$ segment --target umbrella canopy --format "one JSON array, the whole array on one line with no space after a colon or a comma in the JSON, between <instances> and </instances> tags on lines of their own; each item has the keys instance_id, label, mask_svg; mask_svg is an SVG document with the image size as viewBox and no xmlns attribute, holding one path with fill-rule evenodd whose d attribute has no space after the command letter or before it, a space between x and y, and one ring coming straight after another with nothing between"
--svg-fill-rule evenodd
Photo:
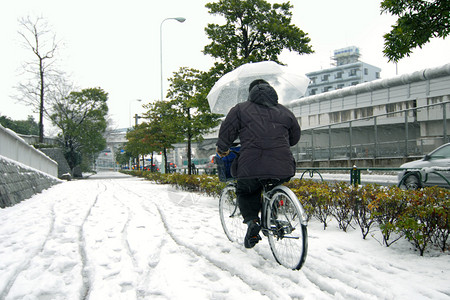
<instances>
[{"instance_id":1,"label":"umbrella canopy","mask_svg":"<svg viewBox=\"0 0 450 300\"><path fill-rule=\"evenodd\" d=\"M310 80L304 75L295 73L287 67L280 65L272 61L265 61L263 62L251 63L245 64L226 74L217 81L209 93L207 97L211 112L221 114L227 114L230 108L239 103L247 100L249 93L248 89L251 82L257 79L263 79L269 83L276 91L278 95L278 101L282 104L286 104L305 95L306 90Z\"/></svg>"}]
</instances>

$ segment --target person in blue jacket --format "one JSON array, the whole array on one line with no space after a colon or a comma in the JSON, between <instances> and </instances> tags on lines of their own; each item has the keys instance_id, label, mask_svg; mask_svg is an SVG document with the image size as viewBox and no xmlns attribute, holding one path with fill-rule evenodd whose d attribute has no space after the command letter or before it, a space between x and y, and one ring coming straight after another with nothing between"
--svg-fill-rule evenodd
<instances>
[{"instance_id":1,"label":"person in blue jacket","mask_svg":"<svg viewBox=\"0 0 450 300\"><path fill-rule=\"evenodd\" d=\"M261 78L252 82L249 87L249 96L247 101L238 104L231 109L220 127L217 145L217 154L222 157L228 155L230 147L238 137L241 145L239 157L233 162L231 172L237 180L236 192L240 210L248 227L244 242L245 248L252 248L261 238L259 234L260 228L260 222L259 213L261 209L261 198L262 188L261 179L276 179L281 182L285 182L295 175L296 165L290 148L298 143L301 134L301 130L297 120L292 112L278 102L278 95L272 86Z\"/></svg>"}]
</instances>

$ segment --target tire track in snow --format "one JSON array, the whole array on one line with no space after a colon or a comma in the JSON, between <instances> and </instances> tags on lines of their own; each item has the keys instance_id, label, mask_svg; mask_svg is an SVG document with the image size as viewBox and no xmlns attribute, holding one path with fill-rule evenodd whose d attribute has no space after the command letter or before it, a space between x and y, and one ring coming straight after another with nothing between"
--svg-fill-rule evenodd
<instances>
[{"instance_id":1,"label":"tire track in snow","mask_svg":"<svg viewBox=\"0 0 450 300\"><path fill-rule=\"evenodd\" d=\"M299 272L288 270L293 276L286 276L282 269L282 274L278 275L271 272L270 275L266 275L262 269L261 271L261 266L267 263L271 266L277 267L279 266L271 255L259 255L258 261L254 261L249 265L252 271L242 270L242 265L230 263L227 255L230 251L230 247L223 247L223 245L216 245L222 248L222 257L215 257L209 254L211 249L209 247L206 251L197 245L192 245L183 241L184 239L177 236L169 224L161 207L154 202L153 204L158 210L160 217L169 236L176 244L188 250L197 257L208 262L220 270L227 272L233 276L240 279L242 283L249 287L252 290L259 292L262 296L266 296L273 299L298 299L304 298L305 294L297 288L299 283L298 276ZM189 210L191 213L198 214L198 219L202 219L201 214L206 212L210 217L210 207L201 207L202 212L190 211L196 207L188 206L183 206L184 211ZM242 245L234 248L247 256L247 250L243 250ZM171 199L175 207L179 206L179 199ZM228 244L228 241L223 234L223 238ZM218 218L218 211L214 211ZM215 234L212 238L218 238ZM173 215L178 215L175 211ZM291 287L288 291L286 287ZM170 194L175 192L168 191ZM200 224L200 227L206 228ZM187 219L183 221L189 222ZM193 228L199 227L195 225ZM230 246L234 245L230 242ZM262 251L257 251L262 254Z\"/></svg>"},{"instance_id":2,"label":"tire track in snow","mask_svg":"<svg viewBox=\"0 0 450 300\"><path fill-rule=\"evenodd\" d=\"M345 298L359 299L364 298L371 299L387 295L382 292L381 285L374 287L363 278L358 277L358 274L348 273L344 270L337 270L330 275L329 269L329 265L324 264L321 268L314 268L314 262L312 268L308 268L308 262L301 271L293 271L286 269L277 268L278 264L275 261L271 252L266 250L270 247L267 243L266 247L256 247L253 249L260 257L273 266L270 275L270 279L277 284L279 290L284 290L291 298L303 298L306 294L303 290L307 290L309 294L316 294L318 298L325 298L331 299L335 296L341 295ZM322 262L321 257L314 257L317 259L313 259L313 254L309 260L318 262ZM261 265L256 265L258 272L264 272L262 263ZM202 252L201 247L190 245L191 249L195 248ZM172 214L179 212L173 209ZM242 250L242 246L234 248ZM330 284L330 280L333 280L334 284ZM185 242L184 246L189 245ZM254 260L253 264L258 262Z\"/></svg>"},{"instance_id":3,"label":"tire track in snow","mask_svg":"<svg viewBox=\"0 0 450 300\"><path fill-rule=\"evenodd\" d=\"M175 236L171 231L160 208L156 205L155 200L148 204L157 209L157 214L147 205L141 202L141 207L149 214L153 217L158 217L161 219L164 230L167 233L163 236L168 236L176 245L186 249L196 257L205 260L214 266L222 271L230 272L232 276L234 273L214 263L213 259L209 259L203 255L199 252L195 250L195 247L190 247L184 244L179 240ZM156 248L157 252L153 254L151 259L141 281L144 287L149 285L150 281L153 270L158 266L160 259L161 252L164 246L167 242L165 238L160 240L160 244ZM137 294L139 299L146 299L153 294L146 294L145 289L138 289ZM122 187L122 188L142 199L143 197L145 200L145 197L126 187ZM254 288L247 283L238 276L239 279L251 289ZM156 296L161 296L161 294L156 294ZM280 299L278 296L274 298Z\"/></svg>"},{"instance_id":4,"label":"tire track in snow","mask_svg":"<svg viewBox=\"0 0 450 300\"><path fill-rule=\"evenodd\" d=\"M279 290L279 286L272 283L274 279L259 275L257 276L247 276L253 271L261 273L257 268L252 267L252 270L240 270L238 266L234 266L226 261L215 258L195 247L191 246L184 242L175 235L171 229L165 216L163 210L155 204L156 208L157 208L161 219L168 234L176 244L188 250L197 256L208 261L214 266L223 271L225 271L238 278L253 290L261 293L261 296L266 296L272 299L292 299L288 294ZM277 291L279 293L274 293L273 291Z\"/></svg>"},{"instance_id":5,"label":"tire track in snow","mask_svg":"<svg viewBox=\"0 0 450 300\"><path fill-rule=\"evenodd\" d=\"M382 282L374 286L372 280L366 278L374 277L370 271L371 267L377 269L371 265L376 264L369 259L363 262L347 261L345 269L334 267L325 262L332 261L345 261L345 257L341 256L336 250L328 249L329 252L322 252L322 256L318 256L312 252L310 256L310 262L304 272L306 277L310 282L318 287L322 291L333 296L339 295L347 299L379 299L387 296ZM363 264L367 265L367 271L361 273L360 268L354 268L355 264ZM324 260L324 253L331 258ZM345 250L350 252L352 250Z\"/></svg>"},{"instance_id":6,"label":"tire track in snow","mask_svg":"<svg viewBox=\"0 0 450 300\"><path fill-rule=\"evenodd\" d=\"M139 265L137 260L130 245L128 238L128 232L130 224L131 221L134 216L134 214L129 205L127 205L122 201L115 195L114 193L113 198L117 201L124 207L126 207L127 211L127 220L122 228L121 232L122 238L121 237L122 243L122 244L127 254L130 258L134 269L135 269L137 274L139 274L138 278L140 278L142 273L143 272L139 272ZM141 294L143 292L136 288L135 291L136 295L136 299L140 299L142 298ZM140 280L138 279L138 283Z\"/></svg>"},{"instance_id":7,"label":"tire track in snow","mask_svg":"<svg viewBox=\"0 0 450 300\"><path fill-rule=\"evenodd\" d=\"M169 224L170 218L166 220L164 210L153 201L153 204L157 209L170 238L178 245L187 249L197 257L207 261L220 270L228 273L238 278L251 289L258 291L262 294L274 299L301 299L305 297L305 292L303 292L303 288L311 295L311 289L315 289L315 294L321 299L332 299L333 292L324 297L324 293L323 288L310 280L304 275L302 271L293 271L279 267L267 245L267 249L256 248L251 250L258 254L260 261L253 261L250 265L254 272L244 272L241 270L242 266L237 266L227 262L228 258L225 256L221 258L214 257L208 254L208 250L202 249L197 245L193 245L183 241L186 239L178 237ZM238 246L230 242L228 246L224 248L222 244L223 253L228 254L231 247L247 256L247 250L243 250L243 245ZM268 276L261 268L264 263L268 263L271 270ZM126 187L122 187L131 193L141 198L145 197ZM179 201L173 197L168 197L176 208ZM183 206L185 211L195 209L195 207L189 206ZM262 277L263 279L255 282L254 277ZM150 208L144 206L142 207L150 213ZM169 190L168 193L175 194L174 192ZM302 289L298 288L301 283ZM267 287L270 281L271 286ZM196 214L198 212L189 212ZM225 241L225 236L223 235Z\"/></svg>"},{"instance_id":8,"label":"tire track in snow","mask_svg":"<svg viewBox=\"0 0 450 300\"><path fill-rule=\"evenodd\" d=\"M87 265L88 260L86 248L86 243L84 230L84 226L88 218L91 214L92 209L97 203L100 194L106 191L107 187L103 184L105 189L97 194L94 201L89 208L80 226L78 234L78 246L82 265L81 269L82 281L82 285L80 293L80 299L84 300L89 298L89 296L91 285L91 275Z\"/></svg>"},{"instance_id":9,"label":"tire track in snow","mask_svg":"<svg viewBox=\"0 0 450 300\"><path fill-rule=\"evenodd\" d=\"M133 266L137 269L139 266L136 258L130 245L128 238L128 230L132 219L135 215L135 213L131 210L130 205L131 204L124 204L114 193L114 198L118 201L123 205L127 207L128 213L128 218L126 223L123 228L122 232L123 238L123 243L129 256L130 256L133 262ZM116 184L123 190L125 190L130 193L131 193L140 198L144 198L142 196L126 187L120 184ZM142 208L148 213L153 216L157 216L152 212L148 209L148 208L141 204L140 207Z\"/></svg>"},{"instance_id":10,"label":"tire track in snow","mask_svg":"<svg viewBox=\"0 0 450 300\"><path fill-rule=\"evenodd\" d=\"M237 244L229 242L225 236L219 221L216 224L211 222L211 216L215 216L219 219L218 205L211 205L211 201L202 202L207 205L194 205L199 202L192 202L192 205L180 205L180 202L172 197L169 198L173 204L170 208L170 215L177 215L180 222L187 222L192 229L193 235L177 236L176 238L178 242L183 241L182 246L187 247L196 254L201 253L200 257L206 259L217 267L230 273L241 279L244 278L247 285L251 282L256 284L249 286L254 289L257 286L256 290L273 298L278 298L283 297L296 299L305 297L305 292L297 287L303 280L299 280L300 272L290 270L280 266L275 260L269 249L269 244L249 250L243 248L243 244ZM210 254L210 248L206 249L200 244L195 245L189 242L196 240L195 232L201 230L200 234L206 234L219 242L213 246L223 250L220 258ZM239 251L236 253L244 258L249 257L249 266L236 265L235 266L231 251ZM172 237L176 233L170 225L170 217L166 223L172 233ZM242 271L243 267L247 269L250 265L252 272ZM254 277L260 277L264 279L255 281ZM267 289L268 281L272 286ZM161 205L158 209L163 212ZM169 208L164 208L165 212ZM198 220L208 220L206 222ZM254 251L258 254L254 256ZM181 210L177 209L179 206Z\"/></svg>"},{"instance_id":11,"label":"tire track in snow","mask_svg":"<svg viewBox=\"0 0 450 300\"><path fill-rule=\"evenodd\" d=\"M165 240L161 239L155 248L156 252L146 261L144 269L140 269L139 263L130 244L128 234L131 220L136 217L136 211L144 211L153 218L158 215L143 204L141 200L146 200L145 197L137 193L133 190L122 184L115 182L115 186L121 187L120 189L136 196L140 200L136 205L132 206L132 202L128 201L126 204L115 195L114 198L127 207L129 214L127 221L122 230L123 244L128 254L131 258L133 262L133 265L139 274L136 285L136 299L146 299L150 296L147 292L147 288L149 284L154 268L156 268L159 263L160 256Z\"/></svg>"},{"instance_id":12,"label":"tire track in snow","mask_svg":"<svg viewBox=\"0 0 450 300\"><path fill-rule=\"evenodd\" d=\"M136 269L138 268L138 264L135 256L134 255L129 243L128 238L128 231L131 220L133 216L134 215L129 206L125 205L115 194L113 196L115 200L119 202L123 207L126 207L127 213L127 220L122 228L121 232L122 238L122 243L124 247L132 262L134 268Z\"/></svg>"},{"instance_id":13,"label":"tire track in snow","mask_svg":"<svg viewBox=\"0 0 450 300\"><path fill-rule=\"evenodd\" d=\"M29 268L34 257L35 257L42 253L48 241L54 230L55 218L54 205L56 204L52 203L50 211L50 217L51 215L49 229L42 243L36 250L29 255L27 259L20 264L16 269L5 285L5 287L0 293L0 300L4 300L8 295L18 276L23 272Z\"/></svg>"},{"instance_id":14,"label":"tire track in snow","mask_svg":"<svg viewBox=\"0 0 450 300\"><path fill-rule=\"evenodd\" d=\"M137 294L137 299L147 299L153 295L147 293L146 288L150 283L153 271L158 265L160 261L161 252L163 248L167 241L163 238L158 241L159 242L155 248L156 252L152 254L147 263L146 268L142 275L140 279L136 290ZM153 212L145 205L140 205L147 213L153 217L157 217L157 215ZM162 296L157 294L156 296ZM140 197L142 196L137 195Z\"/></svg>"},{"instance_id":15,"label":"tire track in snow","mask_svg":"<svg viewBox=\"0 0 450 300\"><path fill-rule=\"evenodd\" d=\"M158 209L159 215L162 221L168 236L178 245L190 251L194 256L199 258L208 262L221 271L225 271L239 279L251 289L257 291L263 296L263 295L273 299L300 299L305 297L304 289L298 290L299 284L303 282L302 286L311 293L311 288L317 290L317 296L321 292L321 288L308 280L305 276L301 277L301 272L281 269L277 271L278 264L274 259L270 251L255 248L253 250L257 252L261 261L251 265L253 272L246 272L241 270L243 266L237 266L227 262L229 257L218 258L210 255L204 250L195 245L184 242L182 238L177 237L173 231L161 207L157 206L154 200L151 204ZM264 274L260 267L262 263L262 260L275 267L269 275ZM139 198L145 198L145 197L126 187L121 187ZM237 250L246 254L241 245L238 247L231 243L229 244ZM144 209L153 216L155 214L145 205L141 205ZM173 205L177 206L177 199L172 199ZM229 253L229 247L221 251L227 253ZM262 277L262 279L255 281L254 277ZM153 267L158 265L157 258L155 258L156 263ZM145 277L150 278L150 274L148 272ZM185 209L195 209L192 207L185 207ZM332 294L329 294L329 299L332 299ZM318 298L327 298L322 295ZM168 191L170 194L175 192Z\"/></svg>"}]
</instances>

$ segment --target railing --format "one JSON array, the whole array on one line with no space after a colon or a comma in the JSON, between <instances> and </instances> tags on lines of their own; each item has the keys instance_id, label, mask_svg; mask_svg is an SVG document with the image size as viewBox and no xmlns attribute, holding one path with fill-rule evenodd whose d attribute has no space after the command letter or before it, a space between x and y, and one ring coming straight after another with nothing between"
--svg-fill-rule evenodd
<instances>
[{"instance_id":1,"label":"railing","mask_svg":"<svg viewBox=\"0 0 450 300\"><path fill-rule=\"evenodd\" d=\"M14 132L0 125L0 155L23 164L48 174L57 178L58 174L58 164L43 153L28 144Z\"/></svg>"},{"instance_id":2,"label":"railing","mask_svg":"<svg viewBox=\"0 0 450 300\"><path fill-rule=\"evenodd\" d=\"M356 186L361 184L361 171L374 172L400 172L406 170L415 175L416 175L421 185L426 184L428 181L430 173L436 175L442 179L446 186L450 188L450 182L441 172L450 172L450 168L441 168L435 167L419 169L417 168L365 168L359 168L355 166L351 168L344 168L346 167L338 168L298 168L295 170L302 172L300 179L304 178L306 174L312 179L315 173L320 177L321 181L324 181L323 177L321 172L326 171L345 173L347 172L350 176L350 184ZM407 173L402 177L398 183L400 187L406 178Z\"/></svg>"},{"instance_id":3,"label":"railing","mask_svg":"<svg viewBox=\"0 0 450 300\"><path fill-rule=\"evenodd\" d=\"M438 146L450 141L447 130L450 107L450 101L445 101L424 106L411 108L357 119L310 128L302 130L302 137L300 143L291 149L298 162L351 159L373 159L395 157L409 157L422 156ZM427 136L423 136L421 132L427 132Z\"/></svg>"}]
</instances>

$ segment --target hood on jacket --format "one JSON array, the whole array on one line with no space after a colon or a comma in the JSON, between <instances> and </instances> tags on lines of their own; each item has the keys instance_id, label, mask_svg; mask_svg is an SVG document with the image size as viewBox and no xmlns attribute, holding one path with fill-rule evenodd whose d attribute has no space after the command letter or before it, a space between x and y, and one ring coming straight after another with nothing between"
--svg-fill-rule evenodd
<instances>
[{"instance_id":1,"label":"hood on jacket","mask_svg":"<svg viewBox=\"0 0 450 300\"><path fill-rule=\"evenodd\" d=\"M269 107L276 106L278 103L278 97L276 92L275 89L266 82L265 81L261 81L252 87L249 94L248 101L253 102L257 104Z\"/></svg>"}]
</instances>

